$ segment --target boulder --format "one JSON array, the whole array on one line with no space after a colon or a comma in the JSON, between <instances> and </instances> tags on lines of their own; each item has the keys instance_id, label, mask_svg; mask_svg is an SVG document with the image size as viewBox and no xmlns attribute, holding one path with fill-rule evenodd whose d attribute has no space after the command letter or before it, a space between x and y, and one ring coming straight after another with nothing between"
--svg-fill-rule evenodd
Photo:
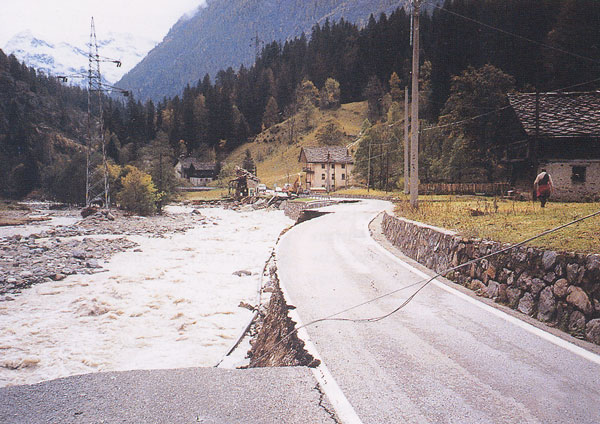
<instances>
[{"instance_id":1,"label":"boulder","mask_svg":"<svg viewBox=\"0 0 600 424\"><path fill-rule=\"evenodd\" d=\"M97 207L90 206L83 208L81 211L81 215L83 218L87 218L89 216L94 215L98 212L98 208Z\"/></svg>"},{"instance_id":2,"label":"boulder","mask_svg":"<svg viewBox=\"0 0 600 424\"><path fill-rule=\"evenodd\" d=\"M498 296L496 300L498 302L506 303L508 302L507 291L507 285L505 284L499 284L498 292Z\"/></svg>"},{"instance_id":3,"label":"boulder","mask_svg":"<svg viewBox=\"0 0 600 424\"><path fill-rule=\"evenodd\" d=\"M532 278L525 272L523 272L519 277L517 281L517 286L522 289L525 290L529 290L531 286L532 282Z\"/></svg>"},{"instance_id":4,"label":"boulder","mask_svg":"<svg viewBox=\"0 0 600 424\"><path fill-rule=\"evenodd\" d=\"M469 284L469 288L474 291L480 292L486 290L487 288L485 284L481 281L477 279L473 279Z\"/></svg>"},{"instance_id":5,"label":"boulder","mask_svg":"<svg viewBox=\"0 0 600 424\"><path fill-rule=\"evenodd\" d=\"M496 299L499 295L499 289L500 285L497 281L489 280L488 285L486 291L486 296L491 299Z\"/></svg>"},{"instance_id":6,"label":"boulder","mask_svg":"<svg viewBox=\"0 0 600 424\"><path fill-rule=\"evenodd\" d=\"M587 315L591 314L593 311L592 305L587 294L580 287L574 286L570 286L567 290L567 303L575 307Z\"/></svg>"},{"instance_id":7,"label":"boulder","mask_svg":"<svg viewBox=\"0 0 600 424\"><path fill-rule=\"evenodd\" d=\"M86 262L86 267L89 268L99 268L101 267L96 259L91 259Z\"/></svg>"},{"instance_id":8,"label":"boulder","mask_svg":"<svg viewBox=\"0 0 600 424\"><path fill-rule=\"evenodd\" d=\"M587 256L585 266L586 270L593 272L600 272L600 255L598 254L592 254Z\"/></svg>"},{"instance_id":9,"label":"boulder","mask_svg":"<svg viewBox=\"0 0 600 424\"><path fill-rule=\"evenodd\" d=\"M533 278L531 281L531 287L530 289L533 296L537 296L546 286L546 284L541 279L537 278Z\"/></svg>"},{"instance_id":10,"label":"boulder","mask_svg":"<svg viewBox=\"0 0 600 424\"><path fill-rule=\"evenodd\" d=\"M23 271L20 273L20 277L25 279L33 277L33 272L29 271L25 270L27 271Z\"/></svg>"},{"instance_id":11,"label":"boulder","mask_svg":"<svg viewBox=\"0 0 600 424\"><path fill-rule=\"evenodd\" d=\"M508 299L508 303L512 308L516 308L519 303L519 302L522 292L519 288L512 287L508 287L506 291L507 299Z\"/></svg>"},{"instance_id":12,"label":"boulder","mask_svg":"<svg viewBox=\"0 0 600 424\"><path fill-rule=\"evenodd\" d=\"M567 294L567 290L569 286L568 280L564 279L559 279L553 286L553 291L555 296L559 298L564 298Z\"/></svg>"},{"instance_id":13,"label":"boulder","mask_svg":"<svg viewBox=\"0 0 600 424\"><path fill-rule=\"evenodd\" d=\"M579 338L583 338L586 328L585 317L582 312L578 311L574 311L569 318L568 331L570 333L574 336Z\"/></svg>"},{"instance_id":14,"label":"boulder","mask_svg":"<svg viewBox=\"0 0 600 424\"><path fill-rule=\"evenodd\" d=\"M486 273L490 280L491 278L492 280L496 278L496 275L497 271L494 265L490 264L489 263L488 269L487 267Z\"/></svg>"},{"instance_id":15,"label":"boulder","mask_svg":"<svg viewBox=\"0 0 600 424\"><path fill-rule=\"evenodd\" d=\"M542 265L544 269L546 271L551 269L555 264L558 256L556 252L548 250L543 252L542 259Z\"/></svg>"},{"instance_id":16,"label":"boulder","mask_svg":"<svg viewBox=\"0 0 600 424\"><path fill-rule=\"evenodd\" d=\"M556 301L551 287L547 286L541 291L540 296L538 303L538 310L537 319L544 322L550 321L553 319L556 309Z\"/></svg>"},{"instance_id":17,"label":"boulder","mask_svg":"<svg viewBox=\"0 0 600 424\"><path fill-rule=\"evenodd\" d=\"M594 319L590 321L589 321L586 326L586 339L591 342L596 344L600 344L600 319Z\"/></svg>"},{"instance_id":18,"label":"boulder","mask_svg":"<svg viewBox=\"0 0 600 424\"><path fill-rule=\"evenodd\" d=\"M532 294L530 293L525 293L521 299L518 304L518 310L523 313L529 315L533 314L534 308L534 299Z\"/></svg>"},{"instance_id":19,"label":"boulder","mask_svg":"<svg viewBox=\"0 0 600 424\"><path fill-rule=\"evenodd\" d=\"M80 249L76 249L72 251L72 256L77 259L85 259L86 257L86 252Z\"/></svg>"}]
</instances>

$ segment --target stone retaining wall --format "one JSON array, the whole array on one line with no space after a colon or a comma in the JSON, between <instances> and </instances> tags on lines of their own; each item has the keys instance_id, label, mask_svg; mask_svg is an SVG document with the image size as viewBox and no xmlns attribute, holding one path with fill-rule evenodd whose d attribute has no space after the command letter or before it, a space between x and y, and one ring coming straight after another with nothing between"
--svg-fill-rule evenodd
<instances>
[{"instance_id":1,"label":"stone retaining wall","mask_svg":"<svg viewBox=\"0 0 600 424\"><path fill-rule=\"evenodd\" d=\"M600 254L585 255L568 252L546 251L530 247L522 246L496 256L482 260L449 273L446 277L487 297L563 330L577 337L600 345ZM382 225L385 236L405 254L438 273L499 250L510 245L490 241L464 238L452 232L384 214Z\"/></svg>"},{"instance_id":2,"label":"stone retaining wall","mask_svg":"<svg viewBox=\"0 0 600 424\"><path fill-rule=\"evenodd\" d=\"M329 206L338 203L337 201L333 200L316 200L318 201L304 202L298 202L286 201L283 206L284 211L285 215L294 220L297 220L300 216L303 210L308 209L312 209Z\"/></svg>"}]
</instances>

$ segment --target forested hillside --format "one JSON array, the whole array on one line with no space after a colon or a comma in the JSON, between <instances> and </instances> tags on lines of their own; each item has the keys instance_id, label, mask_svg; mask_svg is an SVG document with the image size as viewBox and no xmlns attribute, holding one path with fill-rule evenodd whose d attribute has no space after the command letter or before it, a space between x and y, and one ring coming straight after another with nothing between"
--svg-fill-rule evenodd
<instances>
[{"instance_id":1,"label":"forested hillside","mask_svg":"<svg viewBox=\"0 0 600 424\"><path fill-rule=\"evenodd\" d=\"M145 146L158 137L169 145L174 157L185 155L223 159L232 151L252 139L264 129L284 121L306 126L313 125L308 117L314 108L337 108L339 104L368 100L369 128L365 128L364 140L370 140L380 160L371 167L373 184L389 186L401 172L402 108L403 88L409 81L411 50L409 42L410 18L401 8L387 16L371 17L363 28L343 20L315 25L310 35L266 45L253 66L218 71L214 81L207 75L195 84L182 87L182 94L153 103L130 99L125 103L115 100L104 102L109 158L122 165L139 161ZM423 131L422 178L426 181L469 181L502 179L501 148L509 139L506 129L507 110L506 93L513 90L521 91L570 89L593 90L598 89L600 78L600 2L589 0L454 0L422 16L422 49L421 76ZM13 59L2 60L2 95L0 130L2 147L5 193L25 192L42 184L39 164L49 164L42 143L38 142L36 125L40 122L74 137L83 121L77 111L81 111L85 100L85 92L66 88L44 77L36 76L38 83L49 87L43 101L27 76L36 74L34 70L24 68ZM357 145L357 170L364 173L366 143ZM27 181L17 184L20 164L33 171L24 174ZM29 111L36 111L33 119L22 119Z\"/></svg>"},{"instance_id":2,"label":"forested hillside","mask_svg":"<svg viewBox=\"0 0 600 424\"><path fill-rule=\"evenodd\" d=\"M156 102L166 96L174 96L187 84L194 84L207 73L214 78L218 71L230 67L236 69L241 65L250 66L255 60L255 36L259 37L259 46L275 41L284 41L299 36L304 32L309 33L314 24L323 25L326 19L336 21L341 19L361 25L365 23L371 13L376 17L383 13L388 13L405 4L406 0L209 0L207 6L201 9L191 19L183 18L170 31L163 41L152 50L142 62L124 76L117 85L131 91L142 100L150 98Z\"/></svg>"},{"instance_id":3,"label":"forested hillside","mask_svg":"<svg viewBox=\"0 0 600 424\"><path fill-rule=\"evenodd\" d=\"M50 78L22 64L12 55L8 57L0 50L0 194L5 196L20 197L43 185L44 181L49 182L53 166L64 160L72 158L81 147L80 140L84 140L85 130L85 111L87 111L87 93L79 88L66 87L54 78Z\"/></svg>"}]
</instances>

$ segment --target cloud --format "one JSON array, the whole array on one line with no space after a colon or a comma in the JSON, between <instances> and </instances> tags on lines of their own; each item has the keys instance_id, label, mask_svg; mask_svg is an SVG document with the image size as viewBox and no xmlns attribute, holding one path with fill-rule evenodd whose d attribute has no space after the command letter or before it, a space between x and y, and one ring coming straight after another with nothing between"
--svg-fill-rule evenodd
<instances>
[{"instance_id":1,"label":"cloud","mask_svg":"<svg viewBox=\"0 0 600 424\"><path fill-rule=\"evenodd\" d=\"M94 15L98 36L111 32L118 33L131 33L138 36L160 41L181 16L193 16L199 8L206 5L206 0L171 0L167 3L163 0L129 0L125 3L121 0L104 0L100 3L89 0L61 0L61 2L42 0L3 1L0 17L0 47L5 45L10 38L21 31L30 30L51 42L76 42L89 36L90 17Z\"/></svg>"}]
</instances>

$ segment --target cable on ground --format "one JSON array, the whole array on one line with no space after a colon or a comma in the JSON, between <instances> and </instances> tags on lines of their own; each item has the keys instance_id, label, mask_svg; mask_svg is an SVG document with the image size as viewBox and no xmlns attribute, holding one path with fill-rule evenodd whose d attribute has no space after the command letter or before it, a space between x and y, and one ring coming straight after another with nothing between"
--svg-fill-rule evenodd
<instances>
[{"instance_id":1,"label":"cable on ground","mask_svg":"<svg viewBox=\"0 0 600 424\"><path fill-rule=\"evenodd\" d=\"M268 355L278 346L284 342L301 329L321 322L330 321L363 322L371 323L380 321L396 313L405 307L415 298L417 294L433 281L437 278L456 270L519 247L537 239L588 219L600 215L600 210L545 231L517 243L475 259L473 259L462 264L443 270L427 280L424 279L368 300L322 318L317 319L297 327L289 333L273 346L269 351L258 357L257 361L259 361ZM338 317L337 316L357 308L371 303L419 284L422 285L397 307L386 314L374 317L357 319Z\"/></svg>"}]
</instances>

